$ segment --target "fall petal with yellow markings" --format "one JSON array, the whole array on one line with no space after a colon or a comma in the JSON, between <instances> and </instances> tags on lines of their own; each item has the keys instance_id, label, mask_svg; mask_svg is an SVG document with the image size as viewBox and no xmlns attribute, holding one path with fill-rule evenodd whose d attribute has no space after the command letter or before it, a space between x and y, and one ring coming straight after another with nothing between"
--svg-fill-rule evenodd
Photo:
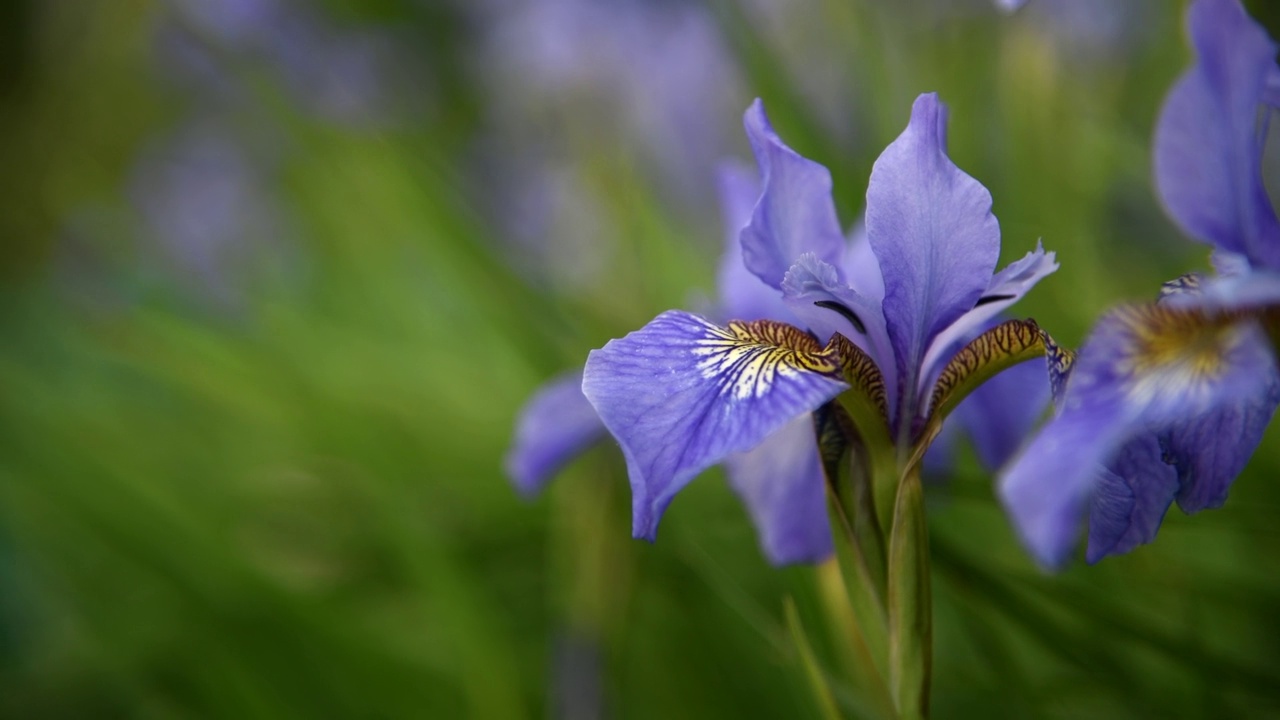
<instances>
[{"instance_id":1,"label":"fall petal with yellow markings","mask_svg":"<svg viewBox=\"0 0 1280 720\"><path fill-rule=\"evenodd\" d=\"M796 417L806 415L847 389L835 352L821 348L810 335L793 327L771 321L732 322L722 327L691 313L667 311L641 329L591 352L584 372L583 391L621 447L627 462L633 495L633 534L652 541L661 515L676 493L699 473L734 453L748 452Z\"/></svg>"}]
</instances>

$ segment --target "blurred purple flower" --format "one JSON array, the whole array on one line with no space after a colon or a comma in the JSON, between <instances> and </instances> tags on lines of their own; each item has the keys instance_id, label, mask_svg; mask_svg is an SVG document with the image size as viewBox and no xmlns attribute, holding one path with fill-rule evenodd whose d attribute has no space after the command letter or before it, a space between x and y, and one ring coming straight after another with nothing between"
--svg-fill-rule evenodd
<instances>
[{"instance_id":1,"label":"blurred purple flower","mask_svg":"<svg viewBox=\"0 0 1280 720\"><path fill-rule=\"evenodd\" d=\"M410 66L407 46L387 27L342 27L307 4L283 0L234 0L208 3L195 0L169 0L170 16L159 25L160 47L166 71L172 71L168 61L176 61L177 69L202 84L198 96L214 90L219 96L229 95L245 68L260 69L273 76L300 107L318 117L341 124L360 127L380 124L415 102L413 97L420 88L405 75L404 68ZM231 72L224 66L229 62L241 64ZM252 96L247 92L234 97L243 101Z\"/></svg>"},{"instance_id":2,"label":"blurred purple flower","mask_svg":"<svg viewBox=\"0 0 1280 720\"><path fill-rule=\"evenodd\" d=\"M704 199L716 161L727 154L733 118L745 99L738 73L716 25L703 6L689 2L562 0L514 0L490 4L488 21L492 27L481 63L491 93L495 127L502 133L542 132L574 130L576 121L608 134L599 140L613 146L627 148L679 199L686 192Z\"/></svg>"},{"instance_id":3,"label":"blurred purple flower","mask_svg":"<svg viewBox=\"0 0 1280 720\"><path fill-rule=\"evenodd\" d=\"M240 296L251 257L262 257L262 250L280 247L281 219L268 191L268 183L240 140L215 123L191 125L150 146L140 156L130 182L129 195L142 220L148 235L158 243L160 250L178 272L219 301L232 302Z\"/></svg>"},{"instance_id":4,"label":"blurred purple flower","mask_svg":"<svg viewBox=\"0 0 1280 720\"><path fill-rule=\"evenodd\" d=\"M1175 501L1188 513L1223 504L1230 484L1248 462L1280 400L1280 379L1272 348L1258 320L1280 306L1280 223L1266 194L1259 170L1268 116L1277 103L1276 45L1235 0L1198 0L1188 9L1188 27L1198 60L1176 83L1165 101L1155 132L1155 175L1159 195L1171 217L1193 238L1214 246L1218 266L1232 273L1204 281L1192 275L1167 285L1158 304L1117 309L1100 319L1070 370L1058 413L1004 476L1000 493L1021 535L1037 559L1049 567L1063 564L1076 543L1081 516L1089 509L1089 562L1151 542L1168 507Z\"/></svg>"},{"instance_id":5,"label":"blurred purple flower","mask_svg":"<svg viewBox=\"0 0 1280 720\"><path fill-rule=\"evenodd\" d=\"M485 126L479 145L483 156L477 164L477 194L505 240L520 245L520 269L540 268L558 284L573 283L592 276L611 250L607 239L616 233L608 213L610 190L592 175L607 172L611 179L636 180L657 195L665 208L703 228L712 226L707 208L713 206L714 169L718 159L730 154L737 113L747 100L735 63L706 7L691 1L649 2L642 0L492 0L473 9L485 32L474 63L484 96Z\"/></svg>"}]
</instances>

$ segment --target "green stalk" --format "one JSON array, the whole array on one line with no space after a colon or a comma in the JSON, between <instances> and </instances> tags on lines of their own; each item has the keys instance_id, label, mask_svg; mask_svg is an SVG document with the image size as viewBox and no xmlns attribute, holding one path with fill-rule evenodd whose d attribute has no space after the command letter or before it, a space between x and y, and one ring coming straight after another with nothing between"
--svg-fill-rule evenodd
<instances>
[{"instance_id":1,"label":"green stalk","mask_svg":"<svg viewBox=\"0 0 1280 720\"><path fill-rule=\"evenodd\" d=\"M888 614L890 683L900 718L924 718L928 715L932 654L932 619L928 538L924 503L918 463L912 462L908 466L899 486L895 506L893 526L890 532L888 566Z\"/></svg>"},{"instance_id":2,"label":"green stalk","mask_svg":"<svg viewBox=\"0 0 1280 720\"><path fill-rule=\"evenodd\" d=\"M788 595L784 600L784 615L787 626L805 672L814 701L820 716L825 720L842 720L825 674L809 642L792 598Z\"/></svg>"},{"instance_id":3,"label":"green stalk","mask_svg":"<svg viewBox=\"0 0 1280 720\"><path fill-rule=\"evenodd\" d=\"M875 516L874 500L871 496L870 464L865 453L859 452L864 445L850 418L839 405L834 404L815 417L818 439L828 491L828 503L834 543L851 612L858 632L852 641L863 646L874 661L873 666L861 671L871 684L885 687L884 679L888 677L888 639L886 605L887 583L884 534Z\"/></svg>"}]
</instances>

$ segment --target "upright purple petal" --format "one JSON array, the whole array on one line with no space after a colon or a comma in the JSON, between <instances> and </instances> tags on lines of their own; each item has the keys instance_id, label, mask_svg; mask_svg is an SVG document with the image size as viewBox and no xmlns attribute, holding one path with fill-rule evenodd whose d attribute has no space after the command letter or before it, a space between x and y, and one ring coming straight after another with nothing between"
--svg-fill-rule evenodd
<instances>
[{"instance_id":1,"label":"upright purple petal","mask_svg":"<svg viewBox=\"0 0 1280 720\"><path fill-rule=\"evenodd\" d=\"M813 422L807 415L792 420L752 450L731 455L725 461L729 482L744 502L757 529L765 555L774 565L819 562L833 553L832 539L827 517L825 480L817 447Z\"/></svg>"},{"instance_id":2,"label":"upright purple petal","mask_svg":"<svg viewBox=\"0 0 1280 720\"><path fill-rule=\"evenodd\" d=\"M504 469L522 495L533 496L568 462L605 435L605 429L596 412L582 392L582 371L577 371L560 377L544 385L526 404L518 418L513 446L509 450L504 461Z\"/></svg>"},{"instance_id":3,"label":"upright purple petal","mask_svg":"<svg viewBox=\"0 0 1280 720\"><path fill-rule=\"evenodd\" d=\"M1246 256L1254 266L1280 270L1280 225L1263 186L1260 169L1262 148L1258 122L1260 106L1276 68L1276 46L1263 29L1246 14L1237 0L1198 0L1188 9L1188 29L1197 54L1197 63L1181 77L1167 96L1155 130L1154 159L1157 190L1170 216L1193 238Z\"/></svg>"},{"instance_id":4,"label":"upright purple petal","mask_svg":"<svg viewBox=\"0 0 1280 720\"><path fill-rule=\"evenodd\" d=\"M583 391L621 447L627 462L633 494L633 533L652 541L661 515L675 494L699 473L733 453L748 451L796 417L809 413L847 388L834 361L819 361L817 344L800 330L779 324L731 324L727 330L686 312L668 311L637 331L591 352L584 372Z\"/></svg>"},{"instance_id":5,"label":"upright purple petal","mask_svg":"<svg viewBox=\"0 0 1280 720\"><path fill-rule=\"evenodd\" d=\"M755 170L737 162L724 162L717 168L717 178L722 220L725 230L725 244L717 275L721 314L727 319L772 319L789 322L791 317L777 289L770 287L745 267L740 236L743 229L750 220L753 209L760 194L760 184Z\"/></svg>"},{"instance_id":6,"label":"upright purple petal","mask_svg":"<svg viewBox=\"0 0 1280 720\"><path fill-rule=\"evenodd\" d=\"M1115 458L1097 475L1097 483L1090 505L1088 540L1086 559L1089 563L1095 563L1107 555L1122 554L1153 540L1166 512L1171 504L1178 487L1176 472L1163 461L1160 445L1153 433L1139 433L1121 448Z\"/></svg>"},{"instance_id":7,"label":"upright purple petal","mask_svg":"<svg viewBox=\"0 0 1280 720\"><path fill-rule=\"evenodd\" d=\"M885 285L884 314L897 357L899 383L915 383L926 350L936 335L974 307L990 283L999 252L999 226L991 211L991 196L982 185L955 166L945 154L946 110L933 93L916 99L908 128L884 151L874 165L867 192L866 225L868 237L878 259Z\"/></svg>"},{"instance_id":8,"label":"upright purple petal","mask_svg":"<svg viewBox=\"0 0 1280 720\"><path fill-rule=\"evenodd\" d=\"M757 99L747 111L744 120L746 131L760 170L762 192L749 223L740 235L746 267L771 287L779 288L788 269L802 254L812 253L825 262L835 266L839 262L845 246L831 195L832 183L828 170L821 165L800 156L782 142L769 123L761 101Z\"/></svg>"},{"instance_id":9,"label":"upright purple petal","mask_svg":"<svg viewBox=\"0 0 1280 720\"><path fill-rule=\"evenodd\" d=\"M1270 380L1256 397L1177 423L1161 438L1166 457L1176 468L1178 477L1177 500L1183 512L1192 513L1205 509L1219 507L1225 502L1229 486L1244 468L1260 442L1280 402L1280 376L1273 368Z\"/></svg>"}]
</instances>

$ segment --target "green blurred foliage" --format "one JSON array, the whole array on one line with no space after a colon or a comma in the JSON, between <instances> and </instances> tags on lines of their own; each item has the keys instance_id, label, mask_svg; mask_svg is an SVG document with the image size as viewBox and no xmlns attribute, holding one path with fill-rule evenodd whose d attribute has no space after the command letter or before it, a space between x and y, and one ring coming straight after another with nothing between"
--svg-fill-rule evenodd
<instances>
[{"instance_id":1,"label":"green blurred foliage","mask_svg":"<svg viewBox=\"0 0 1280 720\"><path fill-rule=\"evenodd\" d=\"M680 495L653 546L631 540L625 471L614 447L593 449L532 503L519 500L500 470L516 411L538 384L661 311L713 293L714 208L699 222L670 209L653 183L614 147L587 147L585 172L605 198L604 267L583 284L559 285L513 264L472 161L485 108L467 61L482 30L462 8L433 2L326 3L320 9L336 27L392 26L415 52L395 72L426 95L419 108L375 127L351 127L300 111L278 79L223 47L216 52L250 91L236 102L241 125L268 125L282 151L270 190L290 210L290 261L237 274L233 300L212 299L143 235L128 185L139 152L197 106L159 76L155 35L168 7L138 0L65 4L27 1L6 6L0 70L0 233L3 237L0 375L0 715L7 717L593 717L820 717L782 608L790 596L840 709L855 715L869 703L840 681L848 657L821 570L767 566L744 513L715 470ZM1149 137L1161 97L1187 59L1177 3L1147 3L1139 40L1106 54L1074 47L1030 9L1009 18L978 2L922 23L944 0L804 4L797 11L818 14L826 62L851 69L846 136L829 132L753 16L733 1L709 4L753 95L763 96L780 131L799 151L831 166L844 221L856 218L872 160L903 126L914 95L936 89L952 107L951 150L956 162L991 188L1009 260L1043 239L1063 267L1019 306L1068 344L1077 344L1100 311L1122 300L1151 297L1160 281L1205 264L1205 249L1182 239L1151 195ZM936 717L1265 717L1280 711L1279 455L1273 431L1222 508L1190 519L1173 510L1156 542L1127 556L1046 576L1020 550L977 464L965 457L947 485L928 488L935 558Z\"/></svg>"}]
</instances>

